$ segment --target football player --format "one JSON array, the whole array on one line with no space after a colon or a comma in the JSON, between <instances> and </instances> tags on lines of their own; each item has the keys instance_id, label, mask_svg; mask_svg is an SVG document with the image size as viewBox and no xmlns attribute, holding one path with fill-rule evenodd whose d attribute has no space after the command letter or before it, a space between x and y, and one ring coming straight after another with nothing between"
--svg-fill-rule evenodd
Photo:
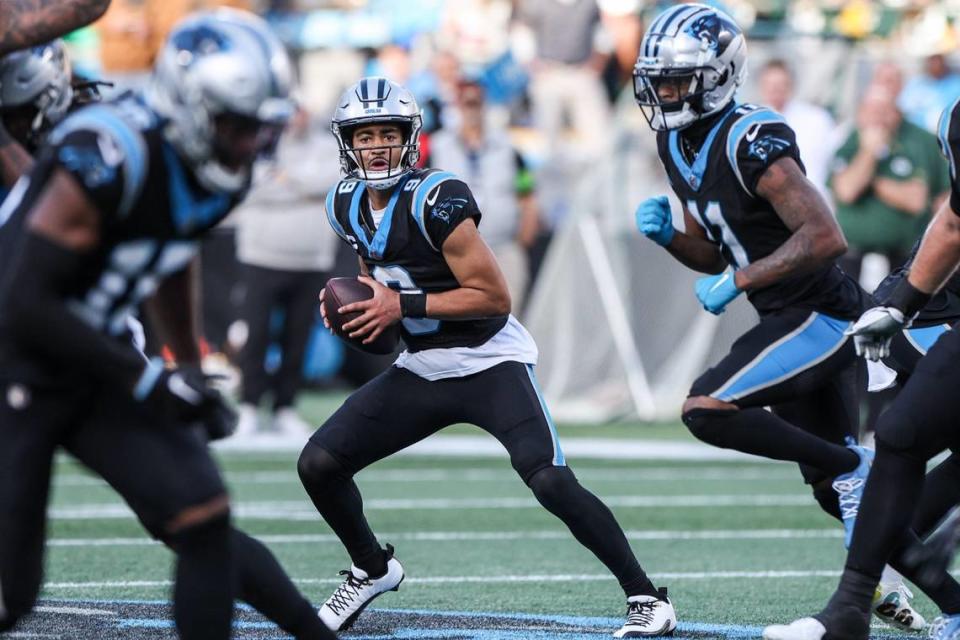
<instances>
[{"instance_id":1,"label":"football player","mask_svg":"<svg viewBox=\"0 0 960 640\"><path fill-rule=\"evenodd\" d=\"M367 77L348 89L340 99L331 125L340 147L340 163L346 177L329 193L326 210L332 229L360 255L360 280L374 289L373 299L343 306L339 313L361 313L342 328L369 343L396 322L407 348L391 367L356 392L313 435L301 454L297 470L318 511L344 544L353 563L344 581L320 609L321 618L334 630L347 629L367 605L380 594L398 588L405 574L390 545L382 547L367 522L354 474L454 423L472 423L487 431L507 448L513 467L545 508L562 520L576 537L616 576L628 599L627 620L615 637L668 635L676 626L676 616L664 589L657 590L642 570L611 511L580 484L566 463L555 428L533 375L538 352L531 336L510 313L510 300L502 272L478 231L481 213L468 186L453 174L433 169L417 170L421 113L411 92L385 78ZM320 295L325 322L327 312L324 293Z\"/></svg>"},{"instance_id":2,"label":"football player","mask_svg":"<svg viewBox=\"0 0 960 640\"><path fill-rule=\"evenodd\" d=\"M148 531L176 552L174 618L180 637L205 640L230 638L234 597L244 599L299 639L327 639L333 637L264 546L231 526L229 499L206 442L229 434L236 417L200 370L189 268L201 236L225 217L247 190L253 161L271 145L292 107L289 99L290 67L282 46L259 18L241 12L224 10L194 15L173 30L159 57L147 91L77 110L51 131L32 171L17 183L0 209L0 273L0 585L0 630L8 630L31 609L41 585L47 501L53 453L61 446L109 483L125 499ZM129 341L129 318L150 295L149 305L177 360L176 368L146 358Z\"/></svg>"},{"instance_id":3,"label":"football player","mask_svg":"<svg viewBox=\"0 0 960 640\"><path fill-rule=\"evenodd\" d=\"M73 105L74 94L63 42L56 40L49 43L9 54L0 59L0 193L4 198L16 181L33 166L33 155L51 128L63 119Z\"/></svg>"},{"instance_id":4,"label":"football player","mask_svg":"<svg viewBox=\"0 0 960 640\"><path fill-rule=\"evenodd\" d=\"M957 362L960 355L960 334L955 330L944 331L919 361L890 408L879 419L876 431L877 456L857 516L857 525L839 586L823 610L814 616L800 619L788 625L774 625L764 630L764 637L780 640L833 638L862 640L869 636L868 608L885 562L911 546L921 549L909 527L923 492L927 460L942 451L960 445L957 421L960 416L960 396L957 392ZM912 322L949 280L960 262L960 178L956 164L960 155L960 97L942 115L939 127L940 145L950 164L952 184L950 200L940 208L924 235L908 272L878 298L879 305L866 311L852 328L857 351L874 362L890 353L892 339ZM936 599L943 615L931 627L931 637L940 640L960 635L960 589L953 588L948 599ZM939 571L926 566L919 576L925 580ZM953 581L945 575L946 585Z\"/></svg>"},{"instance_id":5,"label":"football player","mask_svg":"<svg viewBox=\"0 0 960 640\"><path fill-rule=\"evenodd\" d=\"M746 43L740 28L725 13L704 5L682 3L659 14L644 36L634 73L636 100L656 133L659 154L671 186L682 205L685 231L675 230L667 196L652 198L640 204L635 216L639 230L689 268L712 274L697 281L695 293L706 310L718 314L743 292L760 315L759 323L734 342L729 354L695 381L681 411L683 421L697 438L712 444L778 460L796 461L817 502L828 514L843 520L848 542L873 452L855 444L843 445L857 430L854 345L845 333L864 308L865 294L834 262L846 250L846 242L824 200L805 176L793 132L781 116L765 108L735 102L736 91L747 71ZM946 600L949 586L919 585L935 599Z\"/></svg>"},{"instance_id":6,"label":"football player","mask_svg":"<svg viewBox=\"0 0 960 640\"><path fill-rule=\"evenodd\" d=\"M0 16L0 55L4 55L14 50L26 48L50 41L89 24L101 16L109 6L111 0L4 0Z\"/></svg>"}]
</instances>

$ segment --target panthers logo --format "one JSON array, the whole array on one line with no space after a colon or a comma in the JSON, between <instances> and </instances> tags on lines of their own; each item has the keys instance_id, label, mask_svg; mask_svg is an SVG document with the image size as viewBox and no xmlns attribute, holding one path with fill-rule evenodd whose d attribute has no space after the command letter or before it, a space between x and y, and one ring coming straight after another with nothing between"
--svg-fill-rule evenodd
<instances>
[{"instance_id":1,"label":"panthers logo","mask_svg":"<svg viewBox=\"0 0 960 640\"><path fill-rule=\"evenodd\" d=\"M706 40L711 48L719 53L723 51L734 37L738 31L736 27L713 12L711 12L694 20L686 29L687 33L701 40Z\"/></svg>"},{"instance_id":2,"label":"panthers logo","mask_svg":"<svg viewBox=\"0 0 960 640\"><path fill-rule=\"evenodd\" d=\"M445 199L436 205L431 209L430 216L440 220L445 223L449 223L453 214L458 210L464 208L468 201L467 199L450 197Z\"/></svg>"},{"instance_id":3,"label":"panthers logo","mask_svg":"<svg viewBox=\"0 0 960 640\"><path fill-rule=\"evenodd\" d=\"M748 149L748 155L757 158L762 162L766 162L770 154L784 149L789 146L789 142L780 138L768 135L755 140L750 145Z\"/></svg>"}]
</instances>

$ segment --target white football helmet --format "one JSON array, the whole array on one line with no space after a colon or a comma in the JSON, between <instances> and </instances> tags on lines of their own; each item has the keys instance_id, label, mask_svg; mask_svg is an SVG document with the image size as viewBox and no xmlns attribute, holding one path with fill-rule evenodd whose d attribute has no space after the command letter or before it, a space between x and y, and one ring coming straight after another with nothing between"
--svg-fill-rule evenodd
<instances>
[{"instance_id":1,"label":"white football helmet","mask_svg":"<svg viewBox=\"0 0 960 640\"><path fill-rule=\"evenodd\" d=\"M714 8L699 4L679 4L663 12L652 22L641 43L639 55L633 72L635 98L652 129L660 131L684 128L704 117L720 111L733 100L736 91L746 78L747 60L745 37L736 23L724 13ZM663 103L657 89L665 83L674 83L678 100Z\"/></svg>"},{"instance_id":2,"label":"white football helmet","mask_svg":"<svg viewBox=\"0 0 960 640\"><path fill-rule=\"evenodd\" d=\"M70 108L73 97L71 68L62 40L54 41L28 49L13 52L0 59L0 114L9 132L17 141L31 149L35 149L43 140L44 134L64 118Z\"/></svg>"},{"instance_id":3,"label":"white football helmet","mask_svg":"<svg viewBox=\"0 0 960 640\"><path fill-rule=\"evenodd\" d=\"M235 193L246 187L253 167L229 168L218 155L218 145L229 145L230 140L219 140L216 134L217 117L231 117L262 128L264 152L269 151L286 122L294 112L294 104L290 97L293 80L291 63L281 43L262 19L248 12L222 8L212 11L198 12L187 17L174 28L158 55L152 76L145 93L148 104L166 121L164 135L193 170L202 185L213 191Z\"/></svg>"},{"instance_id":4,"label":"white football helmet","mask_svg":"<svg viewBox=\"0 0 960 640\"><path fill-rule=\"evenodd\" d=\"M413 169L419 159L419 137L422 126L421 112L412 93L400 85L381 77L366 77L345 91L338 102L330 127L340 147L341 170L347 178L361 180L373 188L381 190L388 189L397 184L401 177ZM404 135L398 166L375 172L366 170L361 162L360 151L353 147L353 133L357 127L376 123L396 123ZM371 147L362 151L366 152L375 149Z\"/></svg>"}]
</instances>

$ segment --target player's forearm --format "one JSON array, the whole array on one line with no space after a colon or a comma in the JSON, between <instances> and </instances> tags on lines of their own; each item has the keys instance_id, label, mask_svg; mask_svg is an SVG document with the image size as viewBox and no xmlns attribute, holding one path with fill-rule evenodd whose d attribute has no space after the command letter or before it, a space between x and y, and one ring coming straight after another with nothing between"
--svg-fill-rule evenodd
<instances>
[{"instance_id":1,"label":"player's forearm","mask_svg":"<svg viewBox=\"0 0 960 640\"><path fill-rule=\"evenodd\" d=\"M735 276L735 284L742 290L762 289L786 278L810 272L845 253L847 246L842 234L838 229L820 225L806 224L797 229L789 239L770 255L751 264L737 272Z\"/></svg>"},{"instance_id":2,"label":"player's forearm","mask_svg":"<svg viewBox=\"0 0 960 640\"><path fill-rule=\"evenodd\" d=\"M449 291L427 294L426 317L440 319L462 320L488 318L506 315L510 313L511 305L510 297L506 287L485 289L466 287L461 287Z\"/></svg>"},{"instance_id":3,"label":"player's forearm","mask_svg":"<svg viewBox=\"0 0 960 640\"><path fill-rule=\"evenodd\" d=\"M32 352L40 354L49 361L61 364L67 369L75 368L89 371L99 378L109 380L131 390L142 372L146 362L142 355L128 342L111 338L94 329L69 309L62 291L66 288L62 283L71 281L83 267L82 257L36 234L28 233L12 266L10 293L6 296L7 306L4 314L18 341Z\"/></svg>"},{"instance_id":4,"label":"player's forearm","mask_svg":"<svg viewBox=\"0 0 960 640\"><path fill-rule=\"evenodd\" d=\"M923 292L932 294L939 290L954 272L960 262L960 219L947 203L941 207L924 236L919 250L911 266L908 280L913 286Z\"/></svg>"},{"instance_id":5,"label":"player's forearm","mask_svg":"<svg viewBox=\"0 0 960 640\"><path fill-rule=\"evenodd\" d=\"M832 181L832 189L837 201L846 204L850 204L856 201L870 186L875 174L876 166L876 158L867 151L861 150L854 157L848 166L834 174Z\"/></svg>"},{"instance_id":6,"label":"player's forearm","mask_svg":"<svg viewBox=\"0 0 960 640\"><path fill-rule=\"evenodd\" d=\"M21 176L30 171L34 164L34 160L21 145L11 138L4 128L0 125L0 181L5 188L11 188Z\"/></svg>"},{"instance_id":7,"label":"player's forearm","mask_svg":"<svg viewBox=\"0 0 960 640\"><path fill-rule=\"evenodd\" d=\"M888 178L876 178L873 183L874 193L878 199L893 208L913 216L919 216L927 210L929 191L925 181L918 179L899 181Z\"/></svg>"},{"instance_id":8,"label":"player's forearm","mask_svg":"<svg viewBox=\"0 0 960 640\"><path fill-rule=\"evenodd\" d=\"M199 345L199 320L196 283L197 273L195 261L187 268L165 280L151 299L147 302L146 307L155 328L179 364L199 364L201 357Z\"/></svg>"},{"instance_id":9,"label":"player's forearm","mask_svg":"<svg viewBox=\"0 0 960 640\"><path fill-rule=\"evenodd\" d=\"M666 247L669 253L680 262L689 268L702 273L713 274L721 273L727 266L718 246L705 239L689 235L684 232L676 231L670 244Z\"/></svg>"},{"instance_id":10,"label":"player's forearm","mask_svg":"<svg viewBox=\"0 0 960 640\"><path fill-rule=\"evenodd\" d=\"M100 17L110 4L110 0L3 0L0 10L0 56L11 51L37 45L54 39L90 23Z\"/></svg>"}]
</instances>

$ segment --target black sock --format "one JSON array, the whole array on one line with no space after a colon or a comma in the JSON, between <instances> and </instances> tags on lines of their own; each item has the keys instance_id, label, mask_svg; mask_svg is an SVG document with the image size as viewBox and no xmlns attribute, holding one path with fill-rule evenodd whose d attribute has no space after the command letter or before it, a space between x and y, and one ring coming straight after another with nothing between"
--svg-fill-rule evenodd
<instances>
[{"instance_id":1,"label":"black sock","mask_svg":"<svg viewBox=\"0 0 960 640\"><path fill-rule=\"evenodd\" d=\"M284 571L272 553L263 544L237 529L233 529L231 538L238 569L238 597L252 606L298 640L330 640L336 637L322 622L313 606L298 590Z\"/></svg>"},{"instance_id":2,"label":"black sock","mask_svg":"<svg viewBox=\"0 0 960 640\"><path fill-rule=\"evenodd\" d=\"M912 522L912 529L922 538L926 538L937 526L953 507L960 503L960 457L956 453L952 455L927 474L921 498L915 515Z\"/></svg>"},{"instance_id":3,"label":"black sock","mask_svg":"<svg viewBox=\"0 0 960 640\"><path fill-rule=\"evenodd\" d=\"M372 531L364 515L362 499L351 473L326 451L309 441L299 459L298 470L302 483L317 510L345 546L354 565L366 572L371 577L382 576L386 571L387 556Z\"/></svg>"},{"instance_id":4,"label":"black sock","mask_svg":"<svg viewBox=\"0 0 960 640\"><path fill-rule=\"evenodd\" d=\"M712 445L778 460L792 461L814 467L832 476L852 471L859 463L859 456L844 446L829 442L802 429L763 409L756 407L736 410L693 409L682 416L683 421L697 438Z\"/></svg>"},{"instance_id":5,"label":"black sock","mask_svg":"<svg viewBox=\"0 0 960 640\"><path fill-rule=\"evenodd\" d=\"M177 555L175 578L173 614L179 637L183 640L227 640L231 637L234 589L234 571L230 540L229 518L224 516L213 521L191 527L169 537L169 543Z\"/></svg>"},{"instance_id":6,"label":"black sock","mask_svg":"<svg viewBox=\"0 0 960 640\"><path fill-rule=\"evenodd\" d=\"M580 485L572 471L566 467L548 467L536 473L527 481L537 499L545 508L564 522L578 541L593 553L616 577L627 596L640 595L658 596L658 592L639 564L622 529L609 509L595 496Z\"/></svg>"}]
</instances>

